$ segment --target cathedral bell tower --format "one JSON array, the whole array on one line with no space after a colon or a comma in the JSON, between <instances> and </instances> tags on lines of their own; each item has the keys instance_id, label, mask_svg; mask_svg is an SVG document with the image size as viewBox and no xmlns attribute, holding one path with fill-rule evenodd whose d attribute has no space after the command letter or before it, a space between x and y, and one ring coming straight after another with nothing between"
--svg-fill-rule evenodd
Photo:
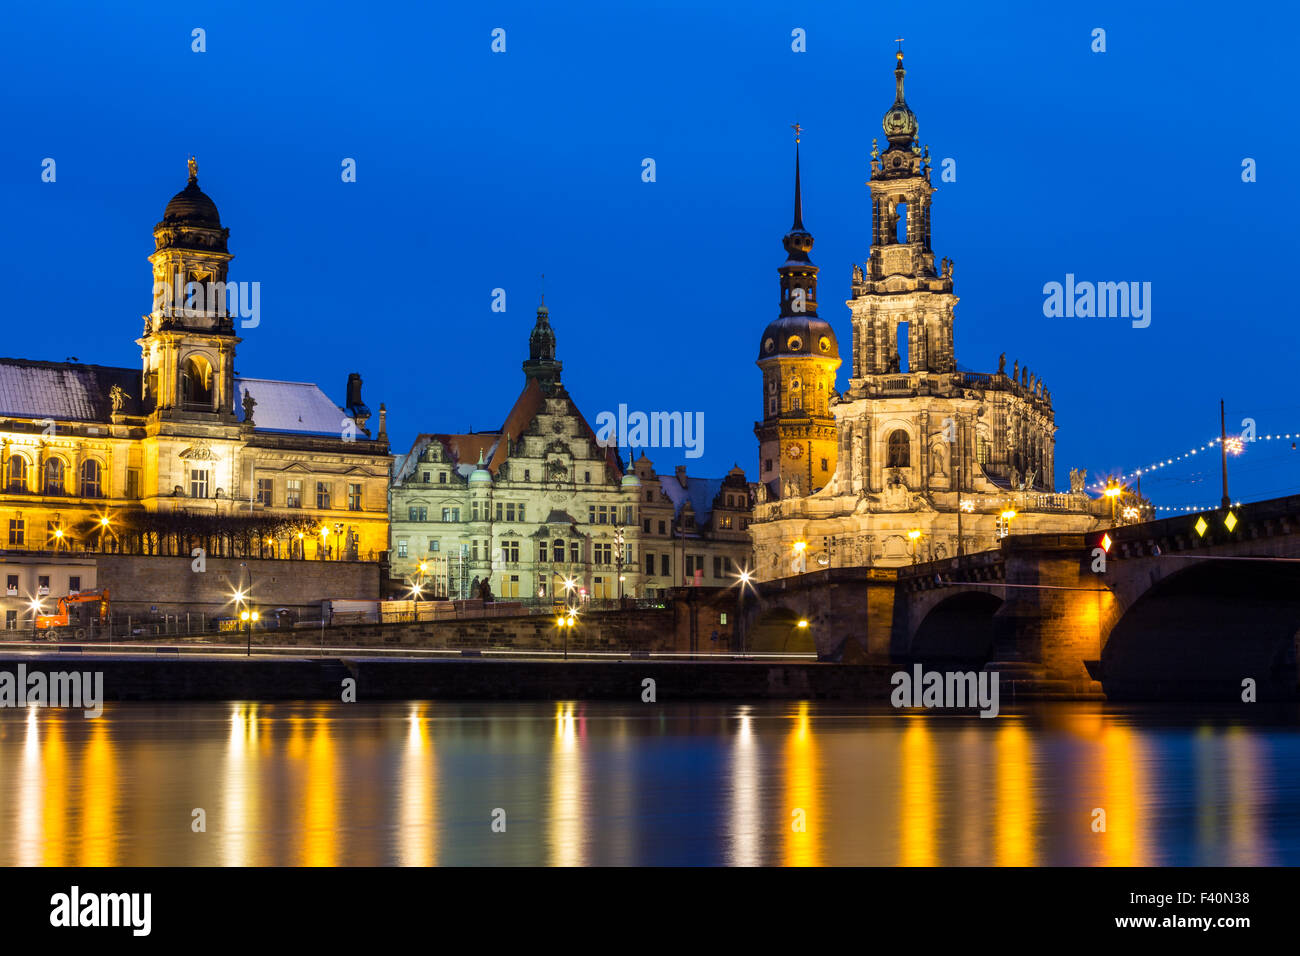
<instances>
[{"instance_id":1,"label":"cathedral bell tower","mask_svg":"<svg viewBox=\"0 0 1300 956\"><path fill-rule=\"evenodd\" d=\"M527 378L536 379L544 394L553 394L560 379L563 364L556 359L556 338L555 333L549 322L549 311L543 300L537 309L535 325L530 335L529 344L529 359L524 362L522 367Z\"/></svg>"},{"instance_id":2,"label":"cathedral bell tower","mask_svg":"<svg viewBox=\"0 0 1300 956\"><path fill-rule=\"evenodd\" d=\"M872 246L865 268L854 266L851 306L854 328L854 367L851 385L855 390L880 384L876 376L949 374L956 371L953 343L953 308L958 300L952 293L952 268L946 259L937 271L931 246L931 201L930 160L928 147L923 151L916 138L920 124L905 100L903 51L897 51L895 102L884 115L882 126L889 145L882 154L873 140L869 186L872 205Z\"/></svg>"},{"instance_id":3,"label":"cathedral bell tower","mask_svg":"<svg viewBox=\"0 0 1300 956\"><path fill-rule=\"evenodd\" d=\"M796 158L793 225L782 241L788 258L778 269L780 280L780 314L761 334L757 364L762 372L762 420L754 425L759 444L759 476L771 498L809 495L826 485L835 472L837 441L835 420L830 407L840 360L836 338L830 324L817 315L817 268L808 257L814 241L803 225L799 149L800 129L796 124Z\"/></svg>"},{"instance_id":4,"label":"cathedral bell tower","mask_svg":"<svg viewBox=\"0 0 1300 956\"><path fill-rule=\"evenodd\" d=\"M163 219L154 228L156 250L149 258L153 268L153 308L145 318L144 336L136 341L141 346L143 370L142 395L154 420L235 423L234 350L240 341L227 308L226 288L227 270L232 256L227 250L228 229L222 227L216 205L198 186L196 161L190 158L188 184L167 204Z\"/></svg>"}]
</instances>

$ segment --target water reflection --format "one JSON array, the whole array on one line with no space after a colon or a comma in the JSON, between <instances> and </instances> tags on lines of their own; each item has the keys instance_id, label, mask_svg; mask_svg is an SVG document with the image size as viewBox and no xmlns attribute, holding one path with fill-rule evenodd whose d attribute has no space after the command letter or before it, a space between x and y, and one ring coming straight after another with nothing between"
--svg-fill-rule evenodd
<instances>
[{"instance_id":1,"label":"water reflection","mask_svg":"<svg viewBox=\"0 0 1300 956\"><path fill-rule=\"evenodd\" d=\"M0 710L0 865L551 865L699 863L729 865L1283 865L1300 863L1300 832L1291 824L1300 786L1300 730L1293 716L1258 726L1223 717L1062 704L986 719L808 704L629 706L566 702L492 704L262 704L114 705L97 721L52 709Z\"/></svg>"}]
</instances>

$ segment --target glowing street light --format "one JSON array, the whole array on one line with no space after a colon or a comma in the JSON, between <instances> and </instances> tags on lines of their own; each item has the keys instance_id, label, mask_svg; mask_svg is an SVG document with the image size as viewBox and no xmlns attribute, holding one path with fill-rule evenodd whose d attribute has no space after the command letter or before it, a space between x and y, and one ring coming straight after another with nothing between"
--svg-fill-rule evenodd
<instances>
[{"instance_id":1,"label":"glowing street light","mask_svg":"<svg viewBox=\"0 0 1300 956\"><path fill-rule=\"evenodd\" d=\"M747 588L752 588L753 574L749 568L743 566L737 574L738 589L737 629L740 635L740 651L743 656L746 649L746 635L744 629L745 623L744 608L745 592Z\"/></svg>"},{"instance_id":2,"label":"glowing street light","mask_svg":"<svg viewBox=\"0 0 1300 956\"><path fill-rule=\"evenodd\" d=\"M255 610L249 610L245 609L240 614L240 620L245 623L247 638L247 647L246 656L251 656L251 628L253 624L259 620L260 614Z\"/></svg>"}]
</instances>

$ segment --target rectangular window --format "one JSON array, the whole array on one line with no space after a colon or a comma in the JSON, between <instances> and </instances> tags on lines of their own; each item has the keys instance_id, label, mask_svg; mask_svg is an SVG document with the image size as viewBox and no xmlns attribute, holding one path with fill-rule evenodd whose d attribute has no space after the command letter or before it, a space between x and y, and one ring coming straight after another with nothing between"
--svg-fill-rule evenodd
<instances>
[{"instance_id":1,"label":"rectangular window","mask_svg":"<svg viewBox=\"0 0 1300 956\"><path fill-rule=\"evenodd\" d=\"M7 610L5 613L5 630L17 630L17 610Z\"/></svg>"},{"instance_id":2,"label":"rectangular window","mask_svg":"<svg viewBox=\"0 0 1300 956\"><path fill-rule=\"evenodd\" d=\"M407 539L401 538L397 540L397 554L399 558L406 558L408 555L408 543Z\"/></svg>"},{"instance_id":3,"label":"rectangular window","mask_svg":"<svg viewBox=\"0 0 1300 956\"><path fill-rule=\"evenodd\" d=\"M286 508L302 508L302 479L288 479L286 482Z\"/></svg>"},{"instance_id":4,"label":"rectangular window","mask_svg":"<svg viewBox=\"0 0 1300 956\"><path fill-rule=\"evenodd\" d=\"M530 469L524 469L524 481L530 481L531 479L530 473Z\"/></svg>"},{"instance_id":5,"label":"rectangular window","mask_svg":"<svg viewBox=\"0 0 1300 956\"><path fill-rule=\"evenodd\" d=\"M439 472L439 484L447 484L447 472Z\"/></svg>"},{"instance_id":6,"label":"rectangular window","mask_svg":"<svg viewBox=\"0 0 1300 956\"><path fill-rule=\"evenodd\" d=\"M665 521L660 520L658 523L658 535L666 535L666 528Z\"/></svg>"},{"instance_id":7,"label":"rectangular window","mask_svg":"<svg viewBox=\"0 0 1300 956\"><path fill-rule=\"evenodd\" d=\"M518 563L519 559L519 541L509 541L503 543L502 549L504 561L508 563Z\"/></svg>"},{"instance_id":8,"label":"rectangular window","mask_svg":"<svg viewBox=\"0 0 1300 956\"><path fill-rule=\"evenodd\" d=\"M50 583L50 577L47 575L39 575L37 581L37 592L41 595L45 595L49 593Z\"/></svg>"},{"instance_id":9,"label":"rectangular window","mask_svg":"<svg viewBox=\"0 0 1300 956\"><path fill-rule=\"evenodd\" d=\"M428 539L428 552L435 553L440 551L440 541L437 539Z\"/></svg>"},{"instance_id":10,"label":"rectangular window","mask_svg":"<svg viewBox=\"0 0 1300 956\"><path fill-rule=\"evenodd\" d=\"M505 508L506 514L506 520L511 522L515 521L515 503L507 503Z\"/></svg>"},{"instance_id":11,"label":"rectangular window","mask_svg":"<svg viewBox=\"0 0 1300 956\"><path fill-rule=\"evenodd\" d=\"M205 469L190 469L190 496L194 498L208 498L208 486L209 472Z\"/></svg>"},{"instance_id":12,"label":"rectangular window","mask_svg":"<svg viewBox=\"0 0 1300 956\"><path fill-rule=\"evenodd\" d=\"M645 573L649 576L653 576L655 563L653 554L647 553L645 556Z\"/></svg>"},{"instance_id":13,"label":"rectangular window","mask_svg":"<svg viewBox=\"0 0 1300 956\"><path fill-rule=\"evenodd\" d=\"M12 596L17 594L19 585L19 576L15 574L7 575L6 588L7 594Z\"/></svg>"},{"instance_id":14,"label":"rectangular window","mask_svg":"<svg viewBox=\"0 0 1300 956\"><path fill-rule=\"evenodd\" d=\"M594 505L589 505L589 524L596 524L596 509Z\"/></svg>"},{"instance_id":15,"label":"rectangular window","mask_svg":"<svg viewBox=\"0 0 1300 956\"><path fill-rule=\"evenodd\" d=\"M459 508L442 508L442 521L448 523L459 522Z\"/></svg>"},{"instance_id":16,"label":"rectangular window","mask_svg":"<svg viewBox=\"0 0 1300 956\"><path fill-rule=\"evenodd\" d=\"M80 576L70 576L69 578L68 591L70 595L79 593L81 589Z\"/></svg>"},{"instance_id":17,"label":"rectangular window","mask_svg":"<svg viewBox=\"0 0 1300 956\"><path fill-rule=\"evenodd\" d=\"M579 542L575 541L570 543L570 563L577 564L581 562L581 550Z\"/></svg>"},{"instance_id":18,"label":"rectangular window","mask_svg":"<svg viewBox=\"0 0 1300 956\"><path fill-rule=\"evenodd\" d=\"M274 480L270 478L258 478L256 482L256 502L265 506L271 506L273 503L273 494Z\"/></svg>"},{"instance_id":19,"label":"rectangular window","mask_svg":"<svg viewBox=\"0 0 1300 956\"><path fill-rule=\"evenodd\" d=\"M518 521L523 522L526 520L525 515L525 505L520 503L517 507L517 515Z\"/></svg>"},{"instance_id":20,"label":"rectangular window","mask_svg":"<svg viewBox=\"0 0 1300 956\"><path fill-rule=\"evenodd\" d=\"M773 463L772 459L766 459L764 463L764 471L768 472L772 471L773 467Z\"/></svg>"},{"instance_id":21,"label":"rectangular window","mask_svg":"<svg viewBox=\"0 0 1300 956\"><path fill-rule=\"evenodd\" d=\"M538 558L539 562L544 563L548 561L548 543L544 541L538 543Z\"/></svg>"},{"instance_id":22,"label":"rectangular window","mask_svg":"<svg viewBox=\"0 0 1300 956\"><path fill-rule=\"evenodd\" d=\"M590 471L584 471L584 483L590 483L591 479L591 475Z\"/></svg>"},{"instance_id":23,"label":"rectangular window","mask_svg":"<svg viewBox=\"0 0 1300 956\"><path fill-rule=\"evenodd\" d=\"M329 510L331 507L331 492L330 485L325 482L317 482L316 493L316 507L320 510Z\"/></svg>"},{"instance_id":24,"label":"rectangular window","mask_svg":"<svg viewBox=\"0 0 1300 956\"><path fill-rule=\"evenodd\" d=\"M140 469L128 468L126 471L126 497L129 499L137 499L141 497L140 490Z\"/></svg>"},{"instance_id":25,"label":"rectangular window","mask_svg":"<svg viewBox=\"0 0 1300 956\"><path fill-rule=\"evenodd\" d=\"M723 576L723 571L722 558L715 556L713 562L713 575L715 579L721 579Z\"/></svg>"},{"instance_id":26,"label":"rectangular window","mask_svg":"<svg viewBox=\"0 0 1300 956\"><path fill-rule=\"evenodd\" d=\"M472 539L472 545L471 558L473 561L477 561L479 552L478 539Z\"/></svg>"},{"instance_id":27,"label":"rectangular window","mask_svg":"<svg viewBox=\"0 0 1300 956\"><path fill-rule=\"evenodd\" d=\"M428 511L427 506L419 506L417 509L416 520L422 522L426 522L428 519Z\"/></svg>"},{"instance_id":28,"label":"rectangular window","mask_svg":"<svg viewBox=\"0 0 1300 956\"><path fill-rule=\"evenodd\" d=\"M661 555L661 576L671 578L671 572L670 555Z\"/></svg>"},{"instance_id":29,"label":"rectangular window","mask_svg":"<svg viewBox=\"0 0 1300 956\"><path fill-rule=\"evenodd\" d=\"M418 520L418 510L416 506L408 506L408 521L414 522Z\"/></svg>"},{"instance_id":30,"label":"rectangular window","mask_svg":"<svg viewBox=\"0 0 1300 956\"><path fill-rule=\"evenodd\" d=\"M358 511L362 510L362 501L363 487L361 483L348 483L348 511Z\"/></svg>"},{"instance_id":31,"label":"rectangular window","mask_svg":"<svg viewBox=\"0 0 1300 956\"><path fill-rule=\"evenodd\" d=\"M471 521L478 521L480 516L480 503L477 501L473 501L471 508Z\"/></svg>"},{"instance_id":32,"label":"rectangular window","mask_svg":"<svg viewBox=\"0 0 1300 956\"><path fill-rule=\"evenodd\" d=\"M651 533L651 519L644 519L643 528L644 532L647 534Z\"/></svg>"},{"instance_id":33,"label":"rectangular window","mask_svg":"<svg viewBox=\"0 0 1300 956\"><path fill-rule=\"evenodd\" d=\"M422 472L422 483L430 483L431 479L431 473L427 471Z\"/></svg>"},{"instance_id":34,"label":"rectangular window","mask_svg":"<svg viewBox=\"0 0 1300 956\"><path fill-rule=\"evenodd\" d=\"M9 524L9 528L8 543L10 547L22 547L25 542L25 523L24 519L10 519Z\"/></svg>"}]
</instances>

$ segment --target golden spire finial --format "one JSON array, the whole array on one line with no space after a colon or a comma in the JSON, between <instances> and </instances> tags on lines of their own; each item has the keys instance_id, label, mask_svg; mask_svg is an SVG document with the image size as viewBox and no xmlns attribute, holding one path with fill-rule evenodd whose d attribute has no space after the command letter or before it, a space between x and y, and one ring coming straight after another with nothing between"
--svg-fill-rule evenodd
<instances>
[{"instance_id":1,"label":"golden spire finial","mask_svg":"<svg viewBox=\"0 0 1300 956\"><path fill-rule=\"evenodd\" d=\"M188 161L189 178L191 182L197 182L197 163L195 158L192 154Z\"/></svg>"},{"instance_id":2,"label":"golden spire finial","mask_svg":"<svg viewBox=\"0 0 1300 956\"><path fill-rule=\"evenodd\" d=\"M801 140L801 133L803 128L800 124L796 123L791 125L790 129L794 130L796 139L796 144L799 144Z\"/></svg>"}]
</instances>

